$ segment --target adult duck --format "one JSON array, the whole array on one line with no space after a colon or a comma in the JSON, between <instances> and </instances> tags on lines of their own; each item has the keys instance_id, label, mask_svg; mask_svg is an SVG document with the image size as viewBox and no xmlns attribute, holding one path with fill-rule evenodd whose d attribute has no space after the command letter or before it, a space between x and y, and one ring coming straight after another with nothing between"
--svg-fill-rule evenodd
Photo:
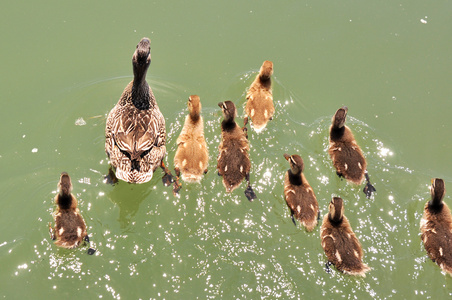
<instances>
[{"instance_id":1,"label":"adult duck","mask_svg":"<svg viewBox=\"0 0 452 300\"><path fill-rule=\"evenodd\" d=\"M143 38L137 46L132 58L134 78L125 88L118 102L108 115L106 125L106 138L105 149L111 164L115 169L117 178L130 183L144 183L150 181L156 168L160 166L166 170L163 163L163 159L166 153L166 140L165 119L160 111L151 88L146 81L146 74L151 62L150 42L149 38ZM168 180L167 173L164 179Z\"/></svg>"}]
</instances>

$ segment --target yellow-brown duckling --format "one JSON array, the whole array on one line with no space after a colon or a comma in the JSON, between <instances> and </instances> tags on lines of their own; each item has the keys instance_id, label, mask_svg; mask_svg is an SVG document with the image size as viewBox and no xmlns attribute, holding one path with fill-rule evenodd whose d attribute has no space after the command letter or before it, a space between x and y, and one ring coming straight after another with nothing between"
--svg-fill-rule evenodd
<instances>
[{"instance_id":1,"label":"yellow-brown duckling","mask_svg":"<svg viewBox=\"0 0 452 300\"><path fill-rule=\"evenodd\" d=\"M452 218L450 210L447 205L443 200L446 191L444 180L437 178L432 179L432 184L430 188L431 196L431 200L425 204L423 216L420 223L421 237L429 257L440 266L441 269L451 275L452 275Z\"/></svg>"},{"instance_id":2,"label":"yellow-brown duckling","mask_svg":"<svg viewBox=\"0 0 452 300\"><path fill-rule=\"evenodd\" d=\"M113 168L115 168L117 178L130 183L145 183L152 179L154 171L160 166L165 170L164 183L169 184L171 178L163 164L163 159L166 153L166 137L165 120L158 106L152 90L146 80L146 74L151 62L150 39L144 37L137 46L132 58L134 78L125 88L118 102L108 115L106 123L106 136L105 149Z\"/></svg>"},{"instance_id":3,"label":"yellow-brown duckling","mask_svg":"<svg viewBox=\"0 0 452 300\"><path fill-rule=\"evenodd\" d=\"M312 231L318 223L319 209L315 193L309 183L306 179L303 172L304 170L304 166L303 159L298 155L292 155L284 154L285 159L290 162L290 168L286 173L284 183L284 194L286 202L291 211L291 218L295 225L296 225L294 217L300 221L303 226L305 226L307 231Z\"/></svg>"},{"instance_id":4,"label":"yellow-brown duckling","mask_svg":"<svg viewBox=\"0 0 452 300\"><path fill-rule=\"evenodd\" d=\"M353 231L348 220L344 214L344 210L343 199L334 196L329 205L329 211L324 217L320 232L321 244L328 259L328 263L332 263L340 271L346 274L365 277L365 273L371 269L368 266L362 262L363 255L363 251L360 243Z\"/></svg>"},{"instance_id":5,"label":"yellow-brown duckling","mask_svg":"<svg viewBox=\"0 0 452 300\"><path fill-rule=\"evenodd\" d=\"M251 85L246 95L247 103L246 101L245 111L252 121L254 130L257 132L261 132L266 126L269 120L272 120L275 111L273 102L272 87L271 76L273 73L273 63L270 61L264 61L256 78Z\"/></svg>"},{"instance_id":6,"label":"yellow-brown duckling","mask_svg":"<svg viewBox=\"0 0 452 300\"><path fill-rule=\"evenodd\" d=\"M178 147L174 159L177 177L181 174L181 176L184 181L192 183L201 181L203 174L207 173L208 159L209 159L207 146L204 135L203 123L203 119L200 114L201 110L201 104L199 96L195 95L191 95L188 100L187 106L188 104L189 115L187 115L185 121L182 131L177 140Z\"/></svg>"},{"instance_id":7,"label":"yellow-brown duckling","mask_svg":"<svg viewBox=\"0 0 452 300\"><path fill-rule=\"evenodd\" d=\"M64 248L70 249L78 247L83 241L89 242L89 238L88 236L85 222L77 206L77 200L71 192L72 190L72 184L70 176L65 172L63 172L60 177L58 188L59 192L55 197L55 203L57 204L57 208L53 215L55 221L55 225L54 229L49 222L49 230L51 237L55 242L56 245ZM94 254L95 250L89 247L88 254Z\"/></svg>"},{"instance_id":8,"label":"yellow-brown duckling","mask_svg":"<svg viewBox=\"0 0 452 300\"><path fill-rule=\"evenodd\" d=\"M348 108L344 106L338 109L332 118L332 124L329 129L330 137L329 154L332 160L338 176L342 177L351 182L360 185L366 178L367 183L363 191L369 199L376 189L371 185L367 171L367 162L351 131L345 124Z\"/></svg>"},{"instance_id":9,"label":"yellow-brown duckling","mask_svg":"<svg viewBox=\"0 0 452 300\"><path fill-rule=\"evenodd\" d=\"M228 101L218 103L218 105L222 110L224 118L221 125L222 137L219 147L219 153L217 167L219 175L223 177L223 183L227 192L231 192L240 185L244 178L247 180L248 185L244 195L251 201L256 198L256 196L250 184L250 171L251 165L248 152L249 150L249 143L244 129L240 128L238 124L235 122L236 108L233 102Z\"/></svg>"}]
</instances>

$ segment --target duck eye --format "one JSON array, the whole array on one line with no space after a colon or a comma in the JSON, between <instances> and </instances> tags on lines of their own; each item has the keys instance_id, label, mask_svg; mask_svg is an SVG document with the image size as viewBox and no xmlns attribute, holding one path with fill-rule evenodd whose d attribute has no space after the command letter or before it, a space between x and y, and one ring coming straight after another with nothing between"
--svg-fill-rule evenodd
<instances>
[{"instance_id":1,"label":"duck eye","mask_svg":"<svg viewBox=\"0 0 452 300\"><path fill-rule=\"evenodd\" d=\"M223 103L223 109L226 110L227 110L227 106Z\"/></svg>"}]
</instances>

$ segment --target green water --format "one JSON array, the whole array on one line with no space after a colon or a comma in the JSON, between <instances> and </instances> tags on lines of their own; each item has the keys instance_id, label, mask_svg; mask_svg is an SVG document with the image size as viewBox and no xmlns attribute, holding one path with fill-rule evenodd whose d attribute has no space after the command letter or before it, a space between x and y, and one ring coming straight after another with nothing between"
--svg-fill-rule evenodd
<instances>
[{"instance_id":1,"label":"green water","mask_svg":"<svg viewBox=\"0 0 452 300\"><path fill-rule=\"evenodd\" d=\"M452 3L448 1L399 1L76 1L4 2L1 9L0 86L1 109L0 184L0 297L12 299L58 299L69 296L110 299L279 298L411 299L443 299L452 295L452 280L428 259L420 241L419 224L431 177L444 177L447 186L452 186L451 100L452 41L450 37ZM105 118L132 77L131 58L137 43L144 35L152 39L152 63L147 77L167 122L167 163L171 166L186 110L186 100L191 93L200 95L210 156L209 171L200 184L184 185L178 199L162 183L159 171L149 183L138 186L121 182L113 187L102 182L109 166L104 149ZM310 234L292 224L283 196L283 176L288 167L282 153L300 154L305 160L305 173L316 193L323 215L333 194L345 199L345 213L364 248L364 260L372 269L364 280L324 270L325 257L320 244L318 227ZM275 118L260 135L250 130L252 183L259 198L250 204L243 194L245 185L228 195L215 171L220 132L219 101L233 100L242 119L246 91L264 60L274 61ZM360 188L346 183L336 176L328 156L328 128L332 114L342 105L349 106L348 123L367 158L369 173L377 191L374 199L366 199ZM81 211L87 223L97 255L87 256L86 247L74 250L58 249L50 240L48 230L58 178L63 170L71 175ZM87 124L75 125L81 117ZM450 194L444 200L452 205Z\"/></svg>"}]
</instances>

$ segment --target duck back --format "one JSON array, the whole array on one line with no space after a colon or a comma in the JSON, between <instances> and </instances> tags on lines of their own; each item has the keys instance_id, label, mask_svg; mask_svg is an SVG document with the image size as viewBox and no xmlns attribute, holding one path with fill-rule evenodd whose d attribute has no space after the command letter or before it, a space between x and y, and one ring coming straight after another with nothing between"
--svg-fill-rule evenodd
<instances>
[{"instance_id":1,"label":"duck back","mask_svg":"<svg viewBox=\"0 0 452 300\"><path fill-rule=\"evenodd\" d=\"M230 192L238 186L249 172L251 166L248 153L249 149L249 144L243 132L237 124L233 129L226 131L223 130L222 134L223 138L219 148L220 155L218 159L218 172L223 178L223 183L227 191Z\"/></svg>"},{"instance_id":2,"label":"duck back","mask_svg":"<svg viewBox=\"0 0 452 300\"><path fill-rule=\"evenodd\" d=\"M55 243L59 246L70 249L79 246L82 241L87 234L85 222L80 214L77 209L60 209L56 215L55 220L56 225L55 227L56 235L57 239Z\"/></svg>"},{"instance_id":3,"label":"duck back","mask_svg":"<svg viewBox=\"0 0 452 300\"><path fill-rule=\"evenodd\" d=\"M361 245L353 231L345 215L342 220L338 225L329 220L328 214L326 214L321 228L321 236L322 246L329 261L333 263L339 271L343 272L350 275L357 275L365 277L365 273L371 269L367 265L362 262L363 253Z\"/></svg>"}]
</instances>

